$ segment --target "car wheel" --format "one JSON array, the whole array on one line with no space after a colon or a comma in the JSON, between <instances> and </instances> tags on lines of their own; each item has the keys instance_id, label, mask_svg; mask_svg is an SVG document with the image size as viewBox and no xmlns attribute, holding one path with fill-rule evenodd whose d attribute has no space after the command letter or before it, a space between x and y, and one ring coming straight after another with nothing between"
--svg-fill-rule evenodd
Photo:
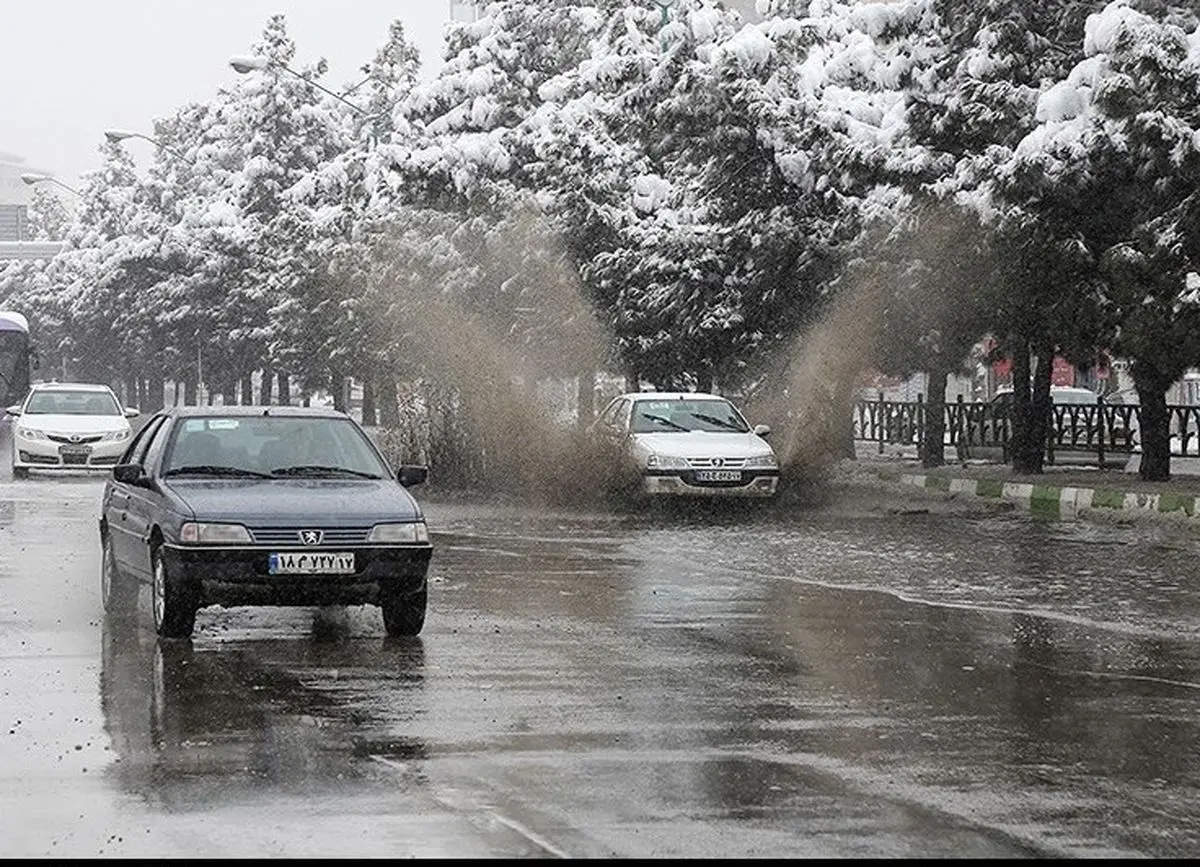
<instances>
[{"instance_id":1,"label":"car wheel","mask_svg":"<svg viewBox=\"0 0 1200 867\"><path fill-rule=\"evenodd\" d=\"M102 540L102 553L101 584L103 608L109 614L129 606L136 598L137 584L118 569L113 551L111 539L106 533Z\"/></svg>"},{"instance_id":2,"label":"car wheel","mask_svg":"<svg viewBox=\"0 0 1200 867\"><path fill-rule=\"evenodd\" d=\"M27 479L29 476L29 472L28 468L22 467L14 467L12 469L12 478L15 480Z\"/></svg>"},{"instance_id":3,"label":"car wheel","mask_svg":"<svg viewBox=\"0 0 1200 867\"><path fill-rule=\"evenodd\" d=\"M410 637L418 635L423 628L427 606L427 588L411 594L387 594L381 598L380 604L386 632L389 637Z\"/></svg>"},{"instance_id":4,"label":"car wheel","mask_svg":"<svg viewBox=\"0 0 1200 867\"><path fill-rule=\"evenodd\" d=\"M189 638L193 632L198 603L196 591L177 576L170 573L160 547L152 553L153 572L152 593L152 606L154 623L157 634L164 638Z\"/></svg>"}]
</instances>

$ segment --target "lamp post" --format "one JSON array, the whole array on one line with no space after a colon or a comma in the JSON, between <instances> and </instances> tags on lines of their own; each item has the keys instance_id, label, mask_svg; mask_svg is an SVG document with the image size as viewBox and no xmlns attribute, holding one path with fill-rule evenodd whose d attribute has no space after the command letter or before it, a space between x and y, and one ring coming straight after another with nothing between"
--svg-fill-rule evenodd
<instances>
[{"instance_id":1,"label":"lamp post","mask_svg":"<svg viewBox=\"0 0 1200 867\"><path fill-rule=\"evenodd\" d=\"M25 173L20 176L22 181L28 185L34 185L40 183L52 183L57 185L82 198L83 194L78 190L50 175L31 173Z\"/></svg>"},{"instance_id":2,"label":"lamp post","mask_svg":"<svg viewBox=\"0 0 1200 867\"><path fill-rule=\"evenodd\" d=\"M242 74L274 68L282 70L304 81L311 86L331 96L349 107L359 115L365 114L364 109L350 101L343 96L323 86L298 72L282 64L274 63L268 59L260 56L253 57L235 57L230 59L230 65L237 73Z\"/></svg>"},{"instance_id":3,"label":"lamp post","mask_svg":"<svg viewBox=\"0 0 1200 867\"><path fill-rule=\"evenodd\" d=\"M131 138L139 138L171 153L185 162L192 164L193 160L177 149L155 138L137 132L114 129L104 130L104 135L109 142L114 144Z\"/></svg>"}]
</instances>

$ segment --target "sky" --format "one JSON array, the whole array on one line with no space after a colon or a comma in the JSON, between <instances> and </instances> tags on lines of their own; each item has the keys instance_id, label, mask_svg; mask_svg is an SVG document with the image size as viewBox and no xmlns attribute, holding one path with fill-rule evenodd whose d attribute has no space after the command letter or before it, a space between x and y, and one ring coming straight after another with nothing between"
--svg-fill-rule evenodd
<instances>
[{"instance_id":1,"label":"sky","mask_svg":"<svg viewBox=\"0 0 1200 867\"><path fill-rule=\"evenodd\" d=\"M361 81L359 70L386 40L390 23L398 18L421 55L424 77L432 77L441 65L442 32L451 12L449 0L99 0L0 0L0 152L23 158L31 170L52 174L70 185L81 183L81 174L101 166L99 150L105 129L121 129L153 136L154 120L164 118L186 103L207 101L238 76L227 63L232 56L249 54L271 14L284 13L297 51L295 66L305 66L324 56L330 67L321 84L336 91ZM149 165L154 145L133 138L125 143L138 165Z\"/></svg>"}]
</instances>

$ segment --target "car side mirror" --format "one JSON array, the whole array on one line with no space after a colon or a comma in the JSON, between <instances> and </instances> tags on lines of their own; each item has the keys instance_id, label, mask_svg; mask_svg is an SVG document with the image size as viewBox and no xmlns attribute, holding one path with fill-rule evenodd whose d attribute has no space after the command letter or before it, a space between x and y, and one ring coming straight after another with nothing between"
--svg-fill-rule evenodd
<instances>
[{"instance_id":1,"label":"car side mirror","mask_svg":"<svg viewBox=\"0 0 1200 867\"><path fill-rule=\"evenodd\" d=\"M753 433L760 437L766 438L770 434L771 430L770 426L765 424L759 424L754 426Z\"/></svg>"},{"instance_id":2,"label":"car side mirror","mask_svg":"<svg viewBox=\"0 0 1200 867\"><path fill-rule=\"evenodd\" d=\"M143 465L135 463L129 463L127 464L118 464L113 467L113 478L120 483L146 487L148 483L148 478L145 474Z\"/></svg>"},{"instance_id":3,"label":"car side mirror","mask_svg":"<svg viewBox=\"0 0 1200 867\"><path fill-rule=\"evenodd\" d=\"M425 466L401 466L397 474L397 479L402 486L407 487L420 485L426 482L428 477L428 468Z\"/></svg>"},{"instance_id":4,"label":"car side mirror","mask_svg":"<svg viewBox=\"0 0 1200 867\"><path fill-rule=\"evenodd\" d=\"M124 410L124 416L131 419L140 416L140 409L132 407L126 407Z\"/></svg>"},{"instance_id":5,"label":"car side mirror","mask_svg":"<svg viewBox=\"0 0 1200 867\"><path fill-rule=\"evenodd\" d=\"M6 407L3 414L15 417L21 415L21 408L19 404Z\"/></svg>"}]
</instances>

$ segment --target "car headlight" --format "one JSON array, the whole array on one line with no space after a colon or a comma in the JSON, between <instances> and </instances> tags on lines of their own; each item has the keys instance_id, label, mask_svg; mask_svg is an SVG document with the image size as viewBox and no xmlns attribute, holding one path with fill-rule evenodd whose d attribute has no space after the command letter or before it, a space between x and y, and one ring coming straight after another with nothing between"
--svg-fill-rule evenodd
<instances>
[{"instance_id":1,"label":"car headlight","mask_svg":"<svg viewBox=\"0 0 1200 867\"><path fill-rule=\"evenodd\" d=\"M405 523L394 523L376 524L368 535L367 542L372 543L426 543L430 540L426 522L407 522Z\"/></svg>"},{"instance_id":2,"label":"car headlight","mask_svg":"<svg viewBox=\"0 0 1200 867\"><path fill-rule=\"evenodd\" d=\"M132 432L128 429L123 430L110 431L103 434L102 441L122 441L128 439Z\"/></svg>"},{"instance_id":3,"label":"car headlight","mask_svg":"<svg viewBox=\"0 0 1200 867\"><path fill-rule=\"evenodd\" d=\"M662 469L677 470L688 469L689 465L686 459L681 457L655 454L650 454L647 459L646 465L647 469Z\"/></svg>"},{"instance_id":4,"label":"car headlight","mask_svg":"<svg viewBox=\"0 0 1200 867\"><path fill-rule=\"evenodd\" d=\"M747 468L778 468L778 460L776 455L772 453L768 453L748 457L744 466Z\"/></svg>"},{"instance_id":5,"label":"car headlight","mask_svg":"<svg viewBox=\"0 0 1200 867\"><path fill-rule=\"evenodd\" d=\"M187 522L181 526L180 539L183 543L198 544L216 544L249 543L251 538L247 529L242 524Z\"/></svg>"},{"instance_id":6,"label":"car headlight","mask_svg":"<svg viewBox=\"0 0 1200 867\"><path fill-rule=\"evenodd\" d=\"M17 433L18 437L30 440L36 440L45 439L46 435L43 431L32 428L22 427L17 427Z\"/></svg>"}]
</instances>

